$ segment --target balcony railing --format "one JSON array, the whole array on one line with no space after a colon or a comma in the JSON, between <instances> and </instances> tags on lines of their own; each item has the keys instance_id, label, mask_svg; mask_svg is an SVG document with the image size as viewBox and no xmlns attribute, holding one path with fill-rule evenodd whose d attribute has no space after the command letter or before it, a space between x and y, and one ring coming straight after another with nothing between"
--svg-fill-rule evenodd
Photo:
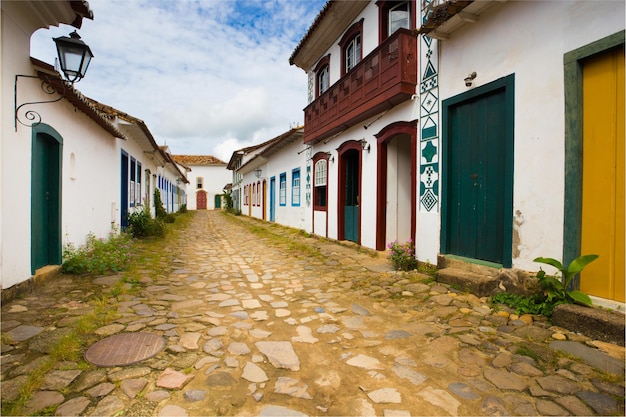
<instances>
[{"instance_id":1,"label":"balcony railing","mask_svg":"<svg viewBox=\"0 0 626 417\"><path fill-rule=\"evenodd\" d=\"M410 30L400 29L369 54L347 74L335 83L331 87L305 108L304 143L316 143L409 99L415 93L417 82L417 38Z\"/></svg>"}]
</instances>

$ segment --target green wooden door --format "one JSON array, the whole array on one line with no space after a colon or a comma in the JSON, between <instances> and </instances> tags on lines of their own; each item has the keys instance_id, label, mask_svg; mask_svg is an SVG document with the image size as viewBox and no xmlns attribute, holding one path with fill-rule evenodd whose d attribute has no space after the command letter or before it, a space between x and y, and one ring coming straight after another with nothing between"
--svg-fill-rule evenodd
<instances>
[{"instance_id":1,"label":"green wooden door","mask_svg":"<svg viewBox=\"0 0 626 417\"><path fill-rule=\"evenodd\" d=\"M512 140L507 133L507 96L505 88L498 88L456 103L447 108L446 188L445 253L502 264L510 264L510 255L507 256L505 240L507 221L511 210L507 184L511 158L508 154L513 148L507 143Z\"/></svg>"},{"instance_id":2,"label":"green wooden door","mask_svg":"<svg viewBox=\"0 0 626 417\"><path fill-rule=\"evenodd\" d=\"M345 190L344 213L344 236L346 240L358 242L359 208L359 152L352 150L346 153L345 162Z\"/></svg>"},{"instance_id":3,"label":"green wooden door","mask_svg":"<svg viewBox=\"0 0 626 417\"><path fill-rule=\"evenodd\" d=\"M60 157L60 144L55 138L45 133L35 133L33 139L31 193L31 273L35 273L37 269L47 265L57 265L61 263L61 242Z\"/></svg>"}]
</instances>

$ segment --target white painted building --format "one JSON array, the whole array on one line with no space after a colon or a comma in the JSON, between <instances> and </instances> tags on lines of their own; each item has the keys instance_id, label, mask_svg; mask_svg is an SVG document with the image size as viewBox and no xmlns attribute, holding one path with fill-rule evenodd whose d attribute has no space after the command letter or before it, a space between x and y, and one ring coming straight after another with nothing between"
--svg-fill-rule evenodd
<instances>
[{"instance_id":1,"label":"white painted building","mask_svg":"<svg viewBox=\"0 0 626 417\"><path fill-rule=\"evenodd\" d=\"M148 143L149 132L141 120L114 116L103 110L104 106L84 96L70 84L62 80L60 75L50 64L30 58L30 37L35 30L65 23L80 28L82 17L93 18L87 1L53 1L2 1L1 6L1 34L2 98L0 157L0 282L3 298L7 289L29 285L30 278L61 264L63 243L82 245L89 233L103 238L123 225L126 213L146 203L150 197L149 189L160 183L170 199L177 190L172 186L176 181L185 182L185 176L155 143ZM147 182L147 169L154 181ZM172 204L171 211L177 208Z\"/></svg>"},{"instance_id":2,"label":"white painted building","mask_svg":"<svg viewBox=\"0 0 626 417\"><path fill-rule=\"evenodd\" d=\"M189 182L189 186L187 192L187 207L189 210L216 209L222 209L224 204L223 199L224 189L231 180L231 173L226 169L227 163L211 155L172 155L173 159L179 164L183 166L187 169L187 175Z\"/></svg>"},{"instance_id":3,"label":"white painted building","mask_svg":"<svg viewBox=\"0 0 626 417\"><path fill-rule=\"evenodd\" d=\"M293 153L280 152L260 158L268 143L235 152L228 168L234 170L233 189L241 190L241 213L269 220L268 208L262 203L244 204L266 194L272 176L280 184L280 172L285 172L287 196L289 192L289 164L311 169L309 176L302 175L300 187L310 192L310 207L283 207L288 217L273 220L293 226L293 218L302 219L300 227L315 234L382 250L391 242L413 240L419 261L434 263L446 257L500 268L538 271L534 258L544 256L570 261L583 253L601 253L600 260L589 266L582 276L581 288L592 295L624 301L624 118L623 75L625 10L623 2L576 0L564 2L439 1L328 1L289 59L308 74L309 103L304 110L303 150ZM584 75L598 72L599 85ZM257 167L263 174L257 181L251 176Z\"/></svg>"}]
</instances>

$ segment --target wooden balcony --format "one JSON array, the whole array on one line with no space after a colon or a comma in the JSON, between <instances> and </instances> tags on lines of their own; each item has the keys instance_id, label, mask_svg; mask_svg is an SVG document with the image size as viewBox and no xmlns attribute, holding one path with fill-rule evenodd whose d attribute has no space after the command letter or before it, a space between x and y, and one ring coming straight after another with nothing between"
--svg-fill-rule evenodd
<instances>
[{"instance_id":1,"label":"wooden balcony","mask_svg":"<svg viewBox=\"0 0 626 417\"><path fill-rule=\"evenodd\" d=\"M418 63L417 38L410 30L400 29L369 54L354 68L304 109L305 114L304 131L304 143L314 144L407 100L416 92Z\"/></svg>"}]
</instances>

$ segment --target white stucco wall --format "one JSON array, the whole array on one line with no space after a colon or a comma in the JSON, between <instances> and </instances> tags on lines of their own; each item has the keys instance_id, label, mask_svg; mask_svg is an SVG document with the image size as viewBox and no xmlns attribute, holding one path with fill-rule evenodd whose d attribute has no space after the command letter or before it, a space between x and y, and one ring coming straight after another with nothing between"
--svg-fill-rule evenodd
<instances>
[{"instance_id":1,"label":"white stucco wall","mask_svg":"<svg viewBox=\"0 0 626 417\"><path fill-rule=\"evenodd\" d=\"M276 211L275 222L281 224L311 232L311 227L312 219L311 215L312 207L307 205L306 196L306 156L305 147L301 141L296 141L272 155L270 159L266 165L268 173L263 175L268 179L268 209L267 218L269 221L269 198L270 194L269 187L271 177L276 177L276 203L275 207ZM300 202L299 206L292 204L293 178L293 173L294 169L300 169ZM285 206L280 206L279 201L280 173L286 173L286 195Z\"/></svg>"},{"instance_id":2,"label":"white stucco wall","mask_svg":"<svg viewBox=\"0 0 626 417\"><path fill-rule=\"evenodd\" d=\"M441 101L467 91L463 79L471 72L476 71L475 86L480 86L515 73L514 181L513 217L518 226L520 240L513 252L519 251L519 256L513 258L513 267L535 271L538 265L531 261L538 256L561 257L563 245L564 153L564 80L563 57L565 53L624 29L624 2L608 1L544 1L540 2L509 2L494 5L481 16L478 23L466 25L451 35L450 39L440 42L440 71L439 75L440 97ZM424 251L432 254L433 247L425 245Z\"/></svg>"},{"instance_id":3,"label":"white stucco wall","mask_svg":"<svg viewBox=\"0 0 626 417\"><path fill-rule=\"evenodd\" d=\"M215 196L223 194L224 186L232 181L232 172L226 169L226 165L214 165L210 166L190 165L191 171L187 174L189 182L187 189L188 198L187 207L190 210L197 210L196 196L196 192L200 190L197 187L197 178L202 176L204 185L202 189L207 192L207 209L215 209Z\"/></svg>"}]
</instances>

